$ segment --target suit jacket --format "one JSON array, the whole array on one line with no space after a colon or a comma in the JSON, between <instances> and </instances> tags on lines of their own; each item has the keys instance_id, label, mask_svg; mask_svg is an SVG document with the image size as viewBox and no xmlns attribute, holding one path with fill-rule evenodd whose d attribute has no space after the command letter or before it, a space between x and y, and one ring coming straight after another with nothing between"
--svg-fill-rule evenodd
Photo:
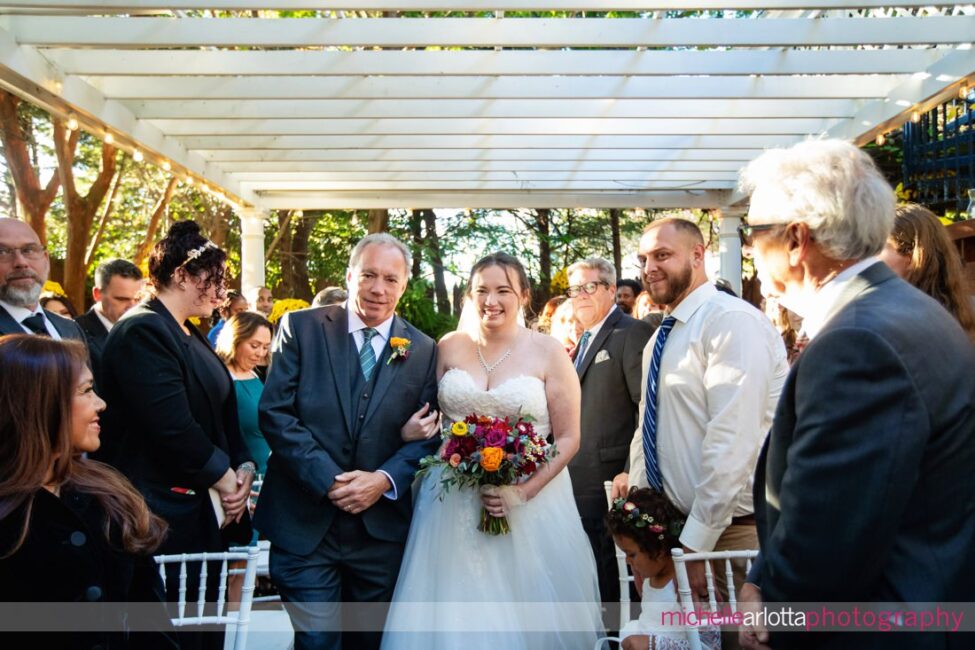
<instances>
[{"instance_id":1,"label":"suit jacket","mask_svg":"<svg viewBox=\"0 0 975 650\"><path fill-rule=\"evenodd\" d=\"M306 555L322 541L337 512L327 495L336 475L349 470L385 471L395 483L397 499L382 498L360 515L368 534L383 541L404 542L407 535L412 513L411 485L420 458L435 451L440 438L404 444L400 436L401 427L424 402L437 406L436 347L433 340L396 315L389 336L407 338L412 342L409 358L378 363L372 396L356 424L350 377L358 358L353 356L345 307L331 306L291 312L281 319L272 350L272 361L259 408L259 423L272 451L255 516L255 526L274 544L293 554Z\"/></svg>"},{"instance_id":2,"label":"suit jacket","mask_svg":"<svg viewBox=\"0 0 975 650\"><path fill-rule=\"evenodd\" d=\"M47 310L44 310L45 315L58 332L62 339L72 339L87 343L86 338L82 330L76 322L70 319L62 317ZM17 334L25 334L27 333L19 323L0 305L0 335Z\"/></svg>"},{"instance_id":3,"label":"suit jacket","mask_svg":"<svg viewBox=\"0 0 975 650\"><path fill-rule=\"evenodd\" d=\"M827 324L798 357L785 383L769 437L759 459L753 495L762 553L748 578L761 587L765 602L881 601L902 602L969 602L975 582L975 480L975 349L954 319L934 300L895 276L885 265L877 263L851 280ZM845 638L825 634L793 635L779 642L778 647L947 648L960 637L932 634L855 635Z\"/></svg>"},{"instance_id":4,"label":"suit jacket","mask_svg":"<svg viewBox=\"0 0 975 650\"><path fill-rule=\"evenodd\" d=\"M641 397L641 367L643 351L652 334L651 325L626 315L618 308L611 312L590 345L577 371L582 388L580 449L568 465L577 506L582 517L601 519L607 509L603 483L623 471L628 459L630 444L637 426L637 414Z\"/></svg>"},{"instance_id":5,"label":"suit jacket","mask_svg":"<svg viewBox=\"0 0 975 650\"><path fill-rule=\"evenodd\" d=\"M109 333L95 311L94 307L78 317L74 320L80 327L85 335L89 350L93 373L97 381L100 371L101 359L105 344Z\"/></svg>"},{"instance_id":6,"label":"suit jacket","mask_svg":"<svg viewBox=\"0 0 975 650\"><path fill-rule=\"evenodd\" d=\"M94 456L119 468L144 495L151 509L171 523L170 535L161 553L179 550L219 550L222 544L207 490L229 469L251 459L240 435L235 395L232 385L226 400L219 401L195 357L199 353L162 303L155 299L129 310L112 328L103 353L100 390L109 407L103 415L102 448ZM191 335L204 344L206 354L214 355L204 336L190 324ZM189 489L196 494L173 492L172 487ZM238 530L234 542L250 534Z\"/></svg>"}]
</instances>

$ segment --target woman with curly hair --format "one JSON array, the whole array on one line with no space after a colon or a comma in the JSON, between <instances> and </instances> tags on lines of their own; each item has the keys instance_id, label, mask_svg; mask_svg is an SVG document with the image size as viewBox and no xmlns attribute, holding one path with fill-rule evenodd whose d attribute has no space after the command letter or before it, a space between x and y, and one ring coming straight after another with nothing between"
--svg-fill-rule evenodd
<instances>
[{"instance_id":1,"label":"woman with curly hair","mask_svg":"<svg viewBox=\"0 0 975 650\"><path fill-rule=\"evenodd\" d=\"M679 538L685 517L660 493L652 489L632 487L625 498L617 498L605 517L606 525L616 544L624 553L633 575L636 588L641 597L641 617L628 623L619 633L623 650L686 650L691 647L682 628L664 625L665 614L680 611L675 583L675 567L669 550L682 547ZM710 650L718 650L721 646L720 631L714 627L700 627L699 631L702 646Z\"/></svg>"},{"instance_id":2,"label":"woman with curly hair","mask_svg":"<svg viewBox=\"0 0 975 650\"><path fill-rule=\"evenodd\" d=\"M233 380L219 357L189 319L207 317L225 298L225 252L201 234L199 226L191 221L176 222L152 251L149 260L149 279L156 297L128 311L112 329L104 349L99 386L109 404L105 419L105 438L113 447L106 459L120 468L143 494L151 509L167 521L171 532L159 551L166 554L223 551L231 544L249 543L251 534L247 504L256 467L241 437ZM208 646L222 647L222 634L198 634L190 639L180 634L183 648ZM167 582L170 600L176 600L180 581L175 573ZM187 601L196 600L195 585L190 584ZM215 588L208 587L209 599L218 597ZM218 570L208 572L212 580L219 578Z\"/></svg>"},{"instance_id":3,"label":"woman with curly hair","mask_svg":"<svg viewBox=\"0 0 975 650\"><path fill-rule=\"evenodd\" d=\"M152 556L166 533L166 523L150 512L143 498L127 479L112 468L83 456L99 449L99 414L106 405L95 393L85 347L77 341L60 341L26 334L0 337L0 480L0 584L4 585L2 600L22 602L85 603L114 603L109 609L85 610L87 623L93 611L98 615L96 632L26 633L0 635L2 647L87 648L176 648L174 639L165 633L130 633L135 622L160 630L171 627L162 604L163 588ZM131 611L121 603L157 603L156 607L141 605ZM61 622L70 626L70 617Z\"/></svg>"},{"instance_id":4,"label":"woman with curly hair","mask_svg":"<svg viewBox=\"0 0 975 650\"><path fill-rule=\"evenodd\" d=\"M971 339L975 342L975 309L972 296L967 287L960 255L940 220L929 209L917 204L905 204L897 207L894 228L880 258L901 277L936 300L954 316Z\"/></svg>"}]
</instances>

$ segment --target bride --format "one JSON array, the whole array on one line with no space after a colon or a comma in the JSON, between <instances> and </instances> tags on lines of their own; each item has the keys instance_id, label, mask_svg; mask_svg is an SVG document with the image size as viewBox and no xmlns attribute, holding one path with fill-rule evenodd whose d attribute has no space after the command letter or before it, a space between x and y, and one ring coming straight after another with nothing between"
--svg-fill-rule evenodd
<instances>
[{"instance_id":1,"label":"bride","mask_svg":"<svg viewBox=\"0 0 975 650\"><path fill-rule=\"evenodd\" d=\"M580 388L571 361L558 341L520 326L519 315L529 296L527 275L518 259L499 252L479 260L471 272L468 297L476 313L476 326L444 336L438 347L439 404L447 420L458 421L473 413L495 417L533 416L536 430L544 436L552 432L559 454L519 485L487 489L487 494L455 488L443 494L438 468L423 477L418 489L411 528L381 647L387 650L424 649L591 649L602 628L594 559L575 504L566 465L579 448ZM477 531L482 504L493 516L507 516L512 531L507 535L493 536Z\"/></svg>"}]
</instances>

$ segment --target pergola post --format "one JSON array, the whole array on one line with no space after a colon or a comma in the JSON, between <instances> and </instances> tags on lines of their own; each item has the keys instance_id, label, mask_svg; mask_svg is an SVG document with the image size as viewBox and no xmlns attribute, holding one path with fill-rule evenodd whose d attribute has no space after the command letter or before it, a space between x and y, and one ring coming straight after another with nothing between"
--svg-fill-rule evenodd
<instances>
[{"instance_id":1,"label":"pergola post","mask_svg":"<svg viewBox=\"0 0 975 650\"><path fill-rule=\"evenodd\" d=\"M746 208L727 207L721 209L718 220L719 228L720 277L728 281L737 295L742 296L742 274L741 245L737 228L746 212Z\"/></svg>"},{"instance_id":2,"label":"pergola post","mask_svg":"<svg viewBox=\"0 0 975 650\"><path fill-rule=\"evenodd\" d=\"M267 212L254 208L240 208L241 230L241 290L246 293L251 290L265 285L265 259L264 236L264 223L267 216Z\"/></svg>"}]
</instances>

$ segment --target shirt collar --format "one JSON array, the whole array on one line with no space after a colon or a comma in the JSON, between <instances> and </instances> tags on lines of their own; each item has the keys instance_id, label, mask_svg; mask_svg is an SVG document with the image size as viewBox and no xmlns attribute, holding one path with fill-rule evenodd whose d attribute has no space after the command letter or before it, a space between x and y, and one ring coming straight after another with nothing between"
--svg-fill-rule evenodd
<instances>
[{"instance_id":1,"label":"shirt collar","mask_svg":"<svg viewBox=\"0 0 975 650\"><path fill-rule=\"evenodd\" d=\"M697 310L715 295L719 292L711 282L706 282L686 296L668 315L673 317L682 323L686 323L694 314Z\"/></svg>"},{"instance_id":2,"label":"shirt collar","mask_svg":"<svg viewBox=\"0 0 975 650\"><path fill-rule=\"evenodd\" d=\"M367 328L368 327L346 302L346 308L348 316L348 330L350 334ZM384 340L389 340L393 320L395 317L395 314L385 321L374 327L378 334Z\"/></svg>"},{"instance_id":3,"label":"shirt collar","mask_svg":"<svg viewBox=\"0 0 975 650\"><path fill-rule=\"evenodd\" d=\"M94 312L107 331L110 332L114 325L104 314L100 302L96 302L93 307Z\"/></svg>"},{"instance_id":4,"label":"shirt collar","mask_svg":"<svg viewBox=\"0 0 975 650\"><path fill-rule=\"evenodd\" d=\"M0 304L10 315L13 319L19 323L21 323L27 318L34 315L39 314L43 315L44 311L40 304L38 303L33 311L30 310L24 307L12 305L5 301L0 300Z\"/></svg>"},{"instance_id":5,"label":"shirt collar","mask_svg":"<svg viewBox=\"0 0 975 650\"><path fill-rule=\"evenodd\" d=\"M595 338L608 318L610 317L617 308L618 307L614 304L601 321L600 321L595 325L588 330L590 333L590 340L595 339Z\"/></svg>"},{"instance_id":6,"label":"shirt collar","mask_svg":"<svg viewBox=\"0 0 975 650\"><path fill-rule=\"evenodd\" d=\"M834 309L844 290L852 279L876 263L880 262L880 257L874 256L862 260L845 269L824 285L817 291L811 301L809 313L803 320L802 331L810 339L814 338L822 329L833 313Z\"/></svg>"}]
</instances>

